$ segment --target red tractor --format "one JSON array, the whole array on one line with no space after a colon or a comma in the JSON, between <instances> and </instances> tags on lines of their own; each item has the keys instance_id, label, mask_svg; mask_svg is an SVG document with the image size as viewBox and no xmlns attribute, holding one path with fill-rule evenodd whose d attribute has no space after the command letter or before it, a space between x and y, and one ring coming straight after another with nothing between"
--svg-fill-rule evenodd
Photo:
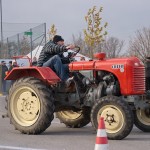
<instances>
[{"instance_id":1,"label":"red tractor","mask_svg":"<svg viewBox=\"0 0 150 150\"><path fill-rule=\"evenodd\" d=\"M97 129L100 116L104 117L107 135L109 139L118 140L125 138L131 131L135 120L135 124L143 131L150 131L150 101L146 99L145 91L145 68L142 62L136 57L127 58L105 59L105 53L98 53L94 55L96 59L88 61L70 62L69 66L70 72L70 76L73 76L73 80L70 85L71 86L65 88L60 79L49 67L38 67L34 66L13 68L8 74L5 79L8 80L15 80L9 91L9 93L6 99L7 103L8 116L11 122L16 127L14 128L25 134L39 134L45 131L50 126L52 121L54 118L54 111L58 119L68 127L73 128L80 128L85 126L91 122L94 128Z\"/></svg>"}]
</instances>

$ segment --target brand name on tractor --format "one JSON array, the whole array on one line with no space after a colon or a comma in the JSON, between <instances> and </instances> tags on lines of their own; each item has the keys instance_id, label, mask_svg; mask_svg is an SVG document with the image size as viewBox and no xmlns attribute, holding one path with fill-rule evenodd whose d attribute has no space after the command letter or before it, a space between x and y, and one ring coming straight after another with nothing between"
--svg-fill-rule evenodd
<instances>
[{"instance_id":1,"label":"brand name on tractor","mask_svg":"<svg viewBox=\"0 0 150 150\"><path fill-rule=\"evenodd\" d=\"M124 70L124 65L122 64L114 64L113 66L112 64L112 69L122 69L123 68Z\"/></svg>"}]
</instances>

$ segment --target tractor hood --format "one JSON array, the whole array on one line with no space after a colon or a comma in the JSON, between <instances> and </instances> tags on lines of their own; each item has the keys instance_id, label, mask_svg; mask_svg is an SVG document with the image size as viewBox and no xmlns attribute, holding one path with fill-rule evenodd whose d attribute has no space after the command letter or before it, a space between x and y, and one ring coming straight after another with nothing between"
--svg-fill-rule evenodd
<instances>
[{"instance_id":1,"label":"tractor hood","mask_svg":"<svg viewBox=\"0 0 150 150\"><path fill-rule=\"evenodd\" d=\"M105 71L113 74L118 80L120 84L121 92L124 95L129 95L144 94L145 92L145 68L143 63L138 58L134 57L129 57L131 58L122 58L108 59L96 60L88 61L72 62L69 66L70 71L93 71L93 75L95 71Z\"/></svg>"},{"instance_id":2,"label":"tractor hood","mask_svg":"<svg viewBox=\"0 0 150 150\"><path fill-rule=\"evenodd\" d=\"M104 70L112 72L113 69L122 71L123 73L123 69L126 67L124 66L135 67L133 66L138 67L142 67L145 65L136 57L132 57L128 58L121 58L107 59L99 60L85 61L73 62L69 64L69 67L70 71L87 70Z\"/></svg>"}]
</instances>

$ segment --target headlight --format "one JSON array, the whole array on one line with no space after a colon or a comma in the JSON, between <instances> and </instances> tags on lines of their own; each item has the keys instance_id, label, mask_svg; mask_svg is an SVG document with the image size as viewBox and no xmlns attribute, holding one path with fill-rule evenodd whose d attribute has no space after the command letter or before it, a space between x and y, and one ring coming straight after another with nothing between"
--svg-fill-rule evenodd
<instances>
[{"instance_id":1,"label":"headlight","mask_svg":"<svg viewBox=\"0 0 150 150\"><path fill-rule=\"evenodd\" d=\"M138 63L134 63L135 66L139 66L139 64Z\"/></svg>"}]
</instances>

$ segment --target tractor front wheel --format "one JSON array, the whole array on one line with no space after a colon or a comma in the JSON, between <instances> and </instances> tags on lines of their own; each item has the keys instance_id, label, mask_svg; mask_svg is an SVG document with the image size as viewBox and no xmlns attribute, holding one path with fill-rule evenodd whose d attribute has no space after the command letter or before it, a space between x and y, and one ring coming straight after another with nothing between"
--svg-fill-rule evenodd
<instances>
[{"instance_id":1,"label":"tractor front wheel","mask_svg":"<svg viewBox=\"0 0 150 150\"><path fill-rule=\"evenodd\" d=\"M25 134L37 134L41 133L47 129L50 125L54 117L54 99L52 93L52 92L49 87L48 87L41 81L32 77L28 77L26 78L22 78L18 80L14 83L9 91L9 94L7 98L7 103L8 115L12 124L14 125L16 129Z\"/></svg>"},{"instance_id":2,"label":"tractor front wheel","mask_svg":"<svg viewBox=\"0 0 150 150\"><path fill-rule=\"evenodd\" d=\"M104 117L105 125L107 134L109 139L116 140L120 140L126 137L131 131L133 127L133 114L130 108L127 103L118 97L114 96L105 96L107 97L100 98L94 105L91 111L91 122L94 128L97 129L98 127L98 123L100 119L100 117Z\"/></svg>"},{"instance_id":3,"label":"tractor front wheel","mask_svg":"<svg viewBox=\"0 0 150 150\"><path fill-rule=\"evenodd\" d=\"M146 108L148 109L138 109L134 111L134 122L137 128L138 128L144 132L150 132L150 108Z\"/></svg>"}]
</instances>

